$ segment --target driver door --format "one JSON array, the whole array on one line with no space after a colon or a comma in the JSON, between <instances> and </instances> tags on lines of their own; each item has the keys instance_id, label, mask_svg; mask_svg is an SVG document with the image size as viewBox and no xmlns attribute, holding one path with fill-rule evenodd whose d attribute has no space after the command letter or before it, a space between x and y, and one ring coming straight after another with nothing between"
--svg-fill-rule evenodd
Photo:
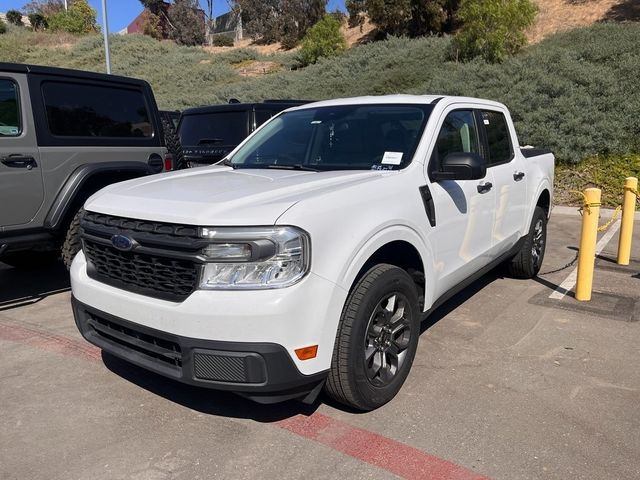
<instances>
[{"instance_id":1,"label":"driver door","mask_svg":"<svg viewBox=\"0 0 640 480\"><path fill-rule=\"evenodd\" d=\"M42 204L44 194L38 147L32 120L28 121L31 115L26 75L16 74L12 76L0 76L0 227L15 226L29 223L37 213Z\"/></svg>"},{"instance_id":2,"label":"driver door","mask_svg":"<svg viewBox=\"0 0 640 480\"><path fill-rule=\"evenodd\" d=\"M434 298L438 297L466 279L491 261L490 252L492 245L492 236L495 201L492 173L488 170L486 177L480 180L450 180L432 181L430 186L434 204L436 223L432 230L431 238L436 260L435 273L437 284ZM439 133L428 166L428 173L438 169L440 161L452 153L475 153L483 157L479 133L473 108L458 108L445 111L441 119Z\"/></svg>"}]
</instances>

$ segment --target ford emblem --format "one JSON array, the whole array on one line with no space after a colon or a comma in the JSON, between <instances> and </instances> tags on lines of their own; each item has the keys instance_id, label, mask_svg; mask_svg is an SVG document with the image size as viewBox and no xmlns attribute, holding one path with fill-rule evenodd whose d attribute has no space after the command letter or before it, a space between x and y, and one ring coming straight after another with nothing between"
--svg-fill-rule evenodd
<instances>
[{"instance_id":1,"label":"ford emblem","mask_svg":"<svg viewBox=\"0 0 640 480\"><path fill-rule=\"evenodd\" d=\"M123 251L129 251L133 249L134 245L134 241L130 238L126 236L122 235L115 235L111 237L112 245L117 249Z\"/></svg>"}]
</instances>

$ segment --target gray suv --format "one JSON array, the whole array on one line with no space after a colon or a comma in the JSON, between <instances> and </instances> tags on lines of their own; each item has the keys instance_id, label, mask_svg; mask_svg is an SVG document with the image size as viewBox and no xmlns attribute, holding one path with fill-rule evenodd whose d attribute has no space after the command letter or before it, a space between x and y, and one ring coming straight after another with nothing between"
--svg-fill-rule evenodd
<instances>
[{"instance_id":1,"label":"gray suv","mask_svg":"<svg viewBox=\"0 0 640 480\"><path fill-rule=\"evenodd\" d=\"M79 222L83 204L89 196L109 184L171 169L170 159L167 155L160 117L150 85L141 80L101 74L29 65L0 63L0 261L16 267L26 267L62 257L68 267L80 247Z\"/></svg>"}]
</instances>

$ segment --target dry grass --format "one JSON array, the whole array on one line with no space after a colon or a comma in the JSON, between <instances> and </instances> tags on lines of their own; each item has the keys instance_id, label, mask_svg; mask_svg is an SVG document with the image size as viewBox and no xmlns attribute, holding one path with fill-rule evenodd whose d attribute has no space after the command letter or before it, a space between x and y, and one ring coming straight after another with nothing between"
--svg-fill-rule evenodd
<instances>
[{"instance_id":1,"label":"dry grass","mask_svg":"<svg viewBox=\"0 0 640 480\"><path fill-rule=\"evenodd\" d=\"M544 38L555 33L565 31L584 26L590 25L596 22L602 21L613 8L625 2L625 0L534 0L538 7L539 11L535 24L528 32L528 38L531 43L536 43L540 41Z\"/></svg>"}]
</instances>

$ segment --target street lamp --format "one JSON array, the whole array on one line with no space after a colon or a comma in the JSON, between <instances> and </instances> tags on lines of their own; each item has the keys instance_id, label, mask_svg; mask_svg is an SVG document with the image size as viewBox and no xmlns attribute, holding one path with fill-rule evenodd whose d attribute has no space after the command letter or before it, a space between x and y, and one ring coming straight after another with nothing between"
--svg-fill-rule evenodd
<instances>
[{"instance_id":1,"label":"street lamp","mask_svg":"<svg viewBox=\"0 0 640 480\"><path fill-rule=\"evenodd\" d=\"M103 26L104 46L105 50L106 66L107 74L111 74L111 66L110 57L109 40L108 38L109 34L107 12L106 0L102 0L102 6Z\"/></svg>"}]
</instances>

